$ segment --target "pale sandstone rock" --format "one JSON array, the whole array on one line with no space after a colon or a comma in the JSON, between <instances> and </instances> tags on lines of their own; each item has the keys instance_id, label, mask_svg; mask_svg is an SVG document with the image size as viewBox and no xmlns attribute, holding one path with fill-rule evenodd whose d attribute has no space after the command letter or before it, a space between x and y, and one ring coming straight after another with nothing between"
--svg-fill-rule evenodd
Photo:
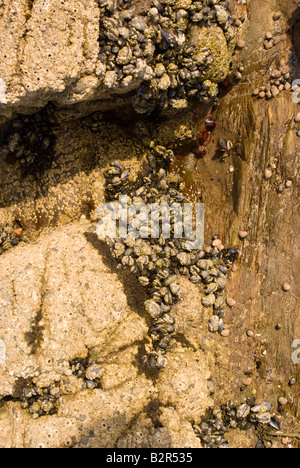
<instances>
[{"instance_id":1,"label":"pale sandstone rock","mask_svg":"<svg viewBox=\"0 0 300 468\"><path fill-rule=\"evenodd\" d=\"M58 0L35 0L30 9L27 0L6 0L2 6L2 16L0 22L0 77L4 82L7 90L6 97L6 103L10 105L1 109L1 114L9 116L19 106L27 110L43 107L48 101L56 98L61 103L67 104L88 98L98 84L98 79L94 74L96 66L98 53L99 19L99 9L96 2L85 0L77 1L73 0L63 3Z\"/></svg>"},{"instance_id":2,"label":"pale sandstone rock","mask_svg":"<svg viewBox=\"0 0 300 468\"><path fill-rule=\"evenodd\" d=\"M0 256L0 340L6 347L5 362L0 363L0 395L19 399L26 384L32 382L41 389L59 381L61 394L57 414L33 420L28 410L22 409L19 402L7 402L0 408L0 423L1 447L51 448L60 447L113 447L125 433L132 420L145 412L158 398L162 405L172 405L172 410L164 409L162 413L162 430L144 433L151 448L160 440L160 447L200 446L190 423L200 418L212 403L208 395L207 379L211 376L203 353L185 349L178 344L169 352L168 367L160 374L156 385L142 371L142 357L143 341L147 334L143 302L145 298L143 289L133 283L136 293L129 303L123 286L116 275L106 265L105 254L99 241L95 241L87 225L78 223L44 232L36 243L31 245L22 245ZM69 369L69 361L86 356L101 367L101 389L86 390L82 379L75 377ZM136 307L132 309L133 301Z\"/></svg>"},{"instance_id":3,"label":"pale sandstone rock","mask_svg":"<svg viewBox=\"0 0 300 468\"><path fill-rule=\"evenodd\" d=\"M50 101L60 106L68 107L75 104L79 107L87 102L97 102L98 109L115 107L119 104L116 95L120 96L137 88L143 80L149 81L154 77L150 65L154 50L151 46L148 55L150 61L137 60L137 74L135 78L123 81L123 86L116 88L116 77L113 71L106 72L99 58L100 11L98 1L82 0L71 0L64 2L57 0L35 0L31 2L24 0L4 0L1 5L0 32L0 122L15 117L17 113L31 113L43 107ZM215 82L226 76L233 49L232 45L227 43L222 29L212 26L204 31L197 27L192 34L192 39L201 49L209 44L216 55L216 61L207 69L206 77ZM123 46L116 59L117 63L124 65L130 62L132 51ZM137 2L137 11L148 11L151 2ZM185 99L177 102L177 108L184 109L187 104ZM217 88L216 83L210 83L212 96ZM168 83L161 83L161 89L165 89Z\"/></svg>"},{"instance_id":4,"label":"pale sandstone rock","mask_svg":"<svg viewBox=\"0 0 300 468\"><path fill-rule=\"evenodd\" d=\"M166 406L170 405L175 407L179 415L190 421L198 421L204 413L207 408L212 404L212 400L208 398L208 391L207 382L211 375L209 371L205 354L200 351L194 352L185 348L176 347L169 351L168 356L168 365L161 372L157 384L159 399Z\"/></svg>"},{"instance_id":5,"label":"pale sandstone rock","mask_svg":"<svg viewBox=\"0 0 300 468\"><path fill-rule=\"evenodd\" d=\"M0 367L0 392L2 396L13 393L14 384L20 378L38 377L40 371L60 374L64 371L60 362L72 360L77 357L86 357L88 348L105 345L106 353L121 346L128 345L134 341L143 338L146 331L145 321L132 311L128 305L122 286L118 281L116 275L108 271L99 254L84 235L86 226L71 226L42 236L35 245L23 246L0 257L0 321L1 325L0 336L6 347L6 363Z\"/></svg>"}]
</instances>

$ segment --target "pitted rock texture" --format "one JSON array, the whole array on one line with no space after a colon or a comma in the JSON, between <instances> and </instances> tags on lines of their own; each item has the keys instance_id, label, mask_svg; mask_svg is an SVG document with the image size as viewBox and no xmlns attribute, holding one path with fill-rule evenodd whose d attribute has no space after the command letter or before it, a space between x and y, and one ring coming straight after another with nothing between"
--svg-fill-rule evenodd
<instances>
[{"instance_id":1,"label":"pitted rock texture","mask_svg":"<svg viewBox=\"0 0 300 468\"><path fill-rule=\"evenodd\" d=\"M2 100L2 115L10 115L11 109L15 106L19 109L24 109L28 111L43 107L47 102L65 92L65 96L61 99L66 103L79 100L83 93L86 97L97 83L97 78L94 74L96 66L98 50L97 45L97 39L99 35L99 10L96 2L86 0L62 2L58 0L51 1L41 0L14 0L1 3L0 27L1 33L1 61L2 65L0 75L6 89L6 93Z\"/></svg>"},{"instance_id":2,"label":"pitted rock texture","mask_svg":"<svg viewBox=\"0 0 300 468\"><path fill-rule=\"evenodd\" d=\"M171 448L201 448L200 440L197 438L190 422L180 417L173 408L163 408L158 421L154 421L151 418L144 415L140 416L134 426L122 437L117 441L117 448Z\"/></svg>"},{"instance_id":3,"label":"pitted rock texture","mask_svg":"<svg viewBox=\"0 0 300 468\"><path fill-rule=\"evenodd\" d=\"M265 85L269 78L265 71L272 63L292 49L292 36L285 33L297 2L277 1L276 6L283 14L274 27L273 17L275 4L258 0L237 3L244 13L248 10L245 48L239 58L245 69L243 81L221 101L215 138L205 158L197 161L189 151L181 156L186 174L193 177L192 189L206 204L206 240L218 232L225 245L236 245L241 252L237 270L232 276L229 294L237 304L225 314L230 333L227 339L208 332L209 311L200 310L201 294L182 277L180 303L173 309L177 327L175 345L168 355L171 364L157 380L142 368L142 352L148 328L142 306L144 299L136 284L115 270L106 253L92 234L86 238L87 228L76 223L44 233L36 243L18 246L0 256L0 396L0 445L4 447L199 447L190 418L212 404L210 394L204 393L207 377L210 391L215 387L214 408L230 399L241 404L241 384L246 372L252 372L252 383L242 394L242 399L255 395L259 401L268 398L276 408L279 395L289 400L282 427L285 432L299 432L294 416L299 418L299 366L293 363L291 345L300 334L299 293L297 287L299 283L299 143L293 117L300 111L287 92L268 102L252 100L252 87ZM85 128L77 121L61 126L51 169L38 177L25 177L1 157L1 224L13 223L15 216L22 216L34 228L74 221L82 215L82 202L98 204L103 200L103 169L109 160L119 158L139 166L142 150L116 127L105 136ZM59 379L64 390L56 414L34 420L27 409L22 409L19 399L22 391L32 380L43 388L55 380ZM164 120L154 129L155 141L168 146L175 141L178 147L194 142L199 122L205 115L205 110L192 108L181 115L180 119ZM69 374L69 359L86 356L102 365L101 387L93 390L82 388L82 381ZM0 19L7 21L7 8L15 8L18 14L9 26L12 34L5 36L8 42L23 35L25 2L3 2ZM232 139L233 149L225 160L216 158L218 138ZM0 98L5 115L10 116L9 87L0 76ZM265 31L276 29L280 42L268 52L262 48ZM233 447L255 446L256 440L247 439L237 431L236 437L229 436ZM237 237L240 229L247 229L249 235L243 242ZM289 179L294 183L279 194L278 188ZM272 168L273 176L266 181L264 175L267 168ZM281 287L285 281L291 285L291 291L285 293ZM16 40L11 42L12 72ZM92 111L91 103L84 102L86 112ZM294 43L299 35L299 28L294 28ZM36 102L28 95L31 107ZM288 385L292 377L297 385ZM21 23L20 32L13 36Z\"/></svg>"},{"instance_id":4,"label":"pitted rock texture","mask_svg":"<svg viewBox=\"0 0 300 468\"><path fill-rule=\"evenodd\" d=\"M86 240L82 231L80 236L67 228L50 235L43 235L34 246L20 246L20 255L17 262L13 251L1 257L1 338L6 345L6 365L1 367L1 396L12 394L17 378L25 379L36 374L41 367L44 373L48 372L61 374L61 361L70 361L78 357L87 357L88 349L105 344L107 352L119 343L121 347L142 339L146 328L144 320L130 310L121 284L116 288L117 276L110 273L97 252ZM121 323L125 326L121 336L115 335ZM133 313L133 323L129 318ZM127 320L130 328L126 328ZM134 337L131 331L134 327Z\"/></svg>"},{"instance_id":5,"label":"pitted rock texture","mask_svg":"<svg viewBox=\"0 0 300 468\"><path fill-rule=\"evenodd\" d=\"M60 106L76 105L83 113L87 102L94 102L98 109L111 108L124 103L123 96L141 87L141 91L132 102L137 112L147 112L151 107L148 94L153 95L154 106L161 101L160 92L165 92L167 100L173 100L171 107L177 110L187 106L189 84L184 91L186 80L197 81L194 95L201 91L201 82L206 81L201 94L209 100L217 94L217 83L226 77L236 38L235 18L229 21L229 15L223 6L214 5L223 2L218 0L201 10L202 4L198 1L199 13L190 1L176 5L177 2L162 2L159 12L150 1L132 1L127 7L115 1L104 2L93 0L71 0L66 3L59 0L5 0L0 7L0 117L3 122L21 113L30 114L42 108L50 101ZM190 51L187 55L184 48L195 45L197 50L196 65L191 67ZM168 88L179 89L167 98ZM226 14L225 23L218 11L218 7ZM192 26L194 30L191 35L186 30ZM162 67L162 75L156 67L157 63ZM217 25L210 26L213 20ZM182 81L178 80L181 72Z\"/></svg>"}]
</instances>

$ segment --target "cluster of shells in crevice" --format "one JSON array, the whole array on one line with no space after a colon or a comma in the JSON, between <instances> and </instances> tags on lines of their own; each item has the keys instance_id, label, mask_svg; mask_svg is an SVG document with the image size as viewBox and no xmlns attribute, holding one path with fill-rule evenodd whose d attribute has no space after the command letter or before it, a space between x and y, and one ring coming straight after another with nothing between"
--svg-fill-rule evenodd
<instances>
[{"instance_id":1,"label":"cluster of shells in crevice","mask_svg":"<svg viewBox=\"0 0 300 468\"><path fill-rule=\"evenodd\" d=\"M138 278L139 283L146 288L148 298L145 303L145 308L153 323L149 331L149 343L146 347L147 354L146 359L152 369L160 369L166 366L166 352L172 341L175 331L175 320L171 313L172 307L179 299L180 287L177 281L178 275L183 275L202 289L202 307L211 308L214 312L209 324L209 330L214 333L222 333L225 327L223 319L225 314L224 292L227 282L226 277L234 260L236 260L237 252L233 249L226 250L219 244L217 239L213 239L212 245L207 248L196 244L196 238L176 237L177 221L177 213L170 217L169 237L165 236L163 230L159 228L153 234L153 218L161 223L163 219L163 209L185 204L186 199L184 192L185 184L179 175L169 170L174 157L174 152L152 142L146 158L146 174L133 175L120 161L111 161L109 169L105 171L107 208L111 213L112 220L119 223L123 200L125 204L123 207L129 215L128 228L125 235L113 237L107 234L106 241L118 263L118 267L127 269ZM141 227L141 216L129 218L131 209L140 206L146 207L147 214ZM97 232L99 238L104 239L103 220L100 216ZM151 211L151 220L147 217Z\"/></svg>"}]
</instances>

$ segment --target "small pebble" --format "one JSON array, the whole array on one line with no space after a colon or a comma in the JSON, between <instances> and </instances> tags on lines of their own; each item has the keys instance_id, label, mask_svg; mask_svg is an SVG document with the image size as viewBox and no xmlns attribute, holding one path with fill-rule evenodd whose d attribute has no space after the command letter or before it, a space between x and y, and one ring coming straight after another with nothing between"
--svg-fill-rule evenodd
<instances>
[{"instance_id":1,"label":"small pebble","mask_svg":"<svg viewBox=\"0 0 300 468\"><path fill-rule=\"evenodd\" d=\"M275 44L273 39L269 41L265 41L264 44L264 48L267 50L269 50L273 48Z\"/></svg>"},{"instance_id":2,"label":"small pebble","mask_svg":"<svg viewBox=\"0 0 300 468\"><path fill-rule=\"evenodd\" d=\"M221 240L219 239L215 239L212 244L214 248L215 246L218 250L222 251L220 250L224 250L224 246Z\"/></svg>"},{"instance_id":3,"label":"small pebble","mask_svg":"<svg viewBox=\"0 0 300 468\"><path fill-rule=\"evenodd\" d=\"M298 130L296 134L298 138L299 136L300 138L300 130Z\"/></svg>"},{"instance_id":4,"label":"small pebble","mask_svg":"<svg viewBox=\"0 0 300 468\"><path fill-rule=\"evenodd\" d=\"M236 272L238 270L238 266L234 264L232 267L232 272Z\"/></svg>"},{"instance_id":5,"label":"small pebble","mask_svg":"<svg viewBox=\"0 0 300 468\"><path fill-rule=\"evenodd\" d=\"M282 326L279 324L277 324L275 328L278 332L279 331L282 329Z\"/></svg>"},{"instance_id":6,"label":"small pebble","mask_svg":"<svg viewBox=\"0 0 300 468\"><path fill-rule=\"evenodd\" d=\"M260 91L260 89L256 88L253 92L253 96L255 96L255 97L259 95Z\"/></svg>"},{"instance_id":7,"label":"small pebble","mask_svg":"<svg viewBox=\"0 0 300 468\"><path fill-rule=\"evenodd\" d=\"M231 307L235 307L236 305L236 301L232 298L228 297L226 300L228 306Z\"/></svg>"},{"instance_id":8,"label":"small pebble","mask_svg":"<svg viewBox=\"0 0 300 468\"><path fill-rule=\"evenodd\" d=\"M244 378L242 381L243 385L247 387L251 385L252 383L252 379L250 378Z\"/></svg>"},{"instance_id":9,"label":"small pebble","mask_svg":"<svg viewBox=\"0 0 300 468\"><path fill-rule=\"evenodd\" d=\"M240 39L240 40L237 41L236 46L237 48L241 50L245 48L246 44L246 42L245 41Z\"/></svg>"},{"instance_id":10,"label":"small pebble","mask_svg":"<svg viewBox=\"0 0 300 468\"><path fill-rule=\"evenodd\" d=\"M23 229L21 228L15 228L14 231L15 234L19 237L22 235L23 231Z\"/></svg>"},{"instance_id":11,"label":"small pebble","mask_svg":"<svg viewBox=\"0 0 300 468\"><path fill-rule=\"evenodd\" d=\"M221 336L224 337L229 337L230 335L230 330L226 329L225 331L224 329L221 333Z\"/></svg>"},{"instance_id":12,"label":"small pebble","mask_svg":"<svg viewBox=\"0 0 300 468\"><path fill-rule=\"evenodd\" d=\"M265 172L264 176L266 180L270 179L271 178L273 174L271 170L269 169L268 168Z\"/></svg>"},{"instance_id":13,"label":"small pebble","mask_svg":"<svg viewBox=\"0 0 300 468\"><path fill-rule=\"evenodd\" d=\"M295 117L294 121L295 119L295 123L300 123L300 113L298 113Z\"/></svg>"},{"instance_id":14,"label":"small pebble","mask_svg":"<svg viewBox=\"0 0 300 468\"><path fill-rule=\"evenodd\" d=\"M285 186L287 189L292 187L293 186L293 182L291 180L287 180L285 184Z\"/></svg>"},{"instance_id":15,"label":"small pebble","mask_svg":"<svg viewBox=\"0 0 300 468\"><path fill-rule=\"evenodd\" d=\"M288 404L288 400L286 398L282 397L281 396L278 400L279 404L283 406L286 406Z\"/></svg>"},{"instance_id":16,"label":"small pebble","mask_svg":"<svg viewBox=\"0 0 300 468\"><path fill-rule=\"evenodd\" d=\"M239 236L241 240L242 238L242 240L248 237L248 232L246 231L239 231Z\"/></svg>"},{"instance_id":17,"label":"small pebble","mask_svg":"<svg viewBox=\"0 0 300 468\"><path fill-rule=\"evenodd\" d=\"M278 194L279 193L283 193L285 189L285 185L284 184L280 184L277 189Z\"/></svg>"},{"instance_id":18,"label":"small pebble","mask_svg":"<svg viewBox=\"0 0 300 468\"><path fill-rule=\"evenodd\" d=\"M291 286L287 283L284 283L283 285L283 289L285 292L289 292L291 290Z\"/></svg>"},{"instance_id":19,"label":"small pebble","mask_svg":"<svg viewBox=\"0 0 300 468\"><path fill-rule=\"evenodd\" d=\"M296 385L297 382L295 378L292 378L289 382L289 386L293 386Z\"/></svg>"},{"instance_id":20,"label":"small pebble","mask_svg":"<svg viewBox=\"0 0 300 468\"><path fill-rule=\"evenodd\" d=\"M248 330L247 332L247 336L249 337L253 337L255 335L253 331L252 330Z\"/></svg>"},{"instance_id":21,"label":"small pebble","mask_svg":"<svg viewBox=\"0 0 300 468\"><path fill-rule=\"evenodd\" d=\"M268 31L265 36L267 40L269 40L273 38L273 36L271 32L269 31Z\"/></svg>"}]
</instances>

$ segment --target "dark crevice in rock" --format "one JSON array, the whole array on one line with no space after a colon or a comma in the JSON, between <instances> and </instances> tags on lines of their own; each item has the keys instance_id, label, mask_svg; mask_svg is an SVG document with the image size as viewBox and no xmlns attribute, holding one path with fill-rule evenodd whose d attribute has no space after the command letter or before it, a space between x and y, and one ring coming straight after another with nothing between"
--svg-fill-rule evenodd
<instances>
[{"instance_id":1,"label":"dark crevice in rock","mask_svg":"<svg viewBox=\"0 0 300 468\"><path fill-rule=\"evenodd\" d=\"M21 398L23 394L24 389L29 385L32 383L32 378L29 378L25 379L21 377L18 377L14 383L13 392L12 390L12 395L10 396L5 397L2 401L21 401Z\"/></svg>"},{"instance_id":2,"label":"dark crevice in rock","mask_svg":"<svg viewBox=\"0 0 300 468\"><path fill-rule=\"evenodd\" d=\"M34 0L27 0L28 4L28 7L30 11L32 11L34 3Z\"/></svg>"},{"instance_id":3,"label":"dark crevice in rock","mask_svg":"<svg viewBox=\"0 0 300 468\"><path fill-rule=\"evenodd\" d=\"M39 349L41 344L43 341L43 334L45 327L39 324L43 319L43 310L46 293L46 284L45 277L46 269L42 272L41 283L41 287L42 289L40 303L40 307L35 317L32 320L31 329L23 335L27 343L31 348L31 355L35 355ZM48 258L48 254L46 257L46 265Z\"/></svg>"},{"instance_id":4,"label":"dark crevice in rock","mask_svg":"<svg viewBox=\"0 0 300 468\"><path fill-rule=\"evenodd\" d=\"M137 357L133 363L138 369L138 375L144 375L148 380L152 381L155 386L156 384L159 376L156 370L151 369L147 364L145 361L145 348L148 343L149 345L149 341L146 337L139 345Z\"/></svg>"}]
</instances>

